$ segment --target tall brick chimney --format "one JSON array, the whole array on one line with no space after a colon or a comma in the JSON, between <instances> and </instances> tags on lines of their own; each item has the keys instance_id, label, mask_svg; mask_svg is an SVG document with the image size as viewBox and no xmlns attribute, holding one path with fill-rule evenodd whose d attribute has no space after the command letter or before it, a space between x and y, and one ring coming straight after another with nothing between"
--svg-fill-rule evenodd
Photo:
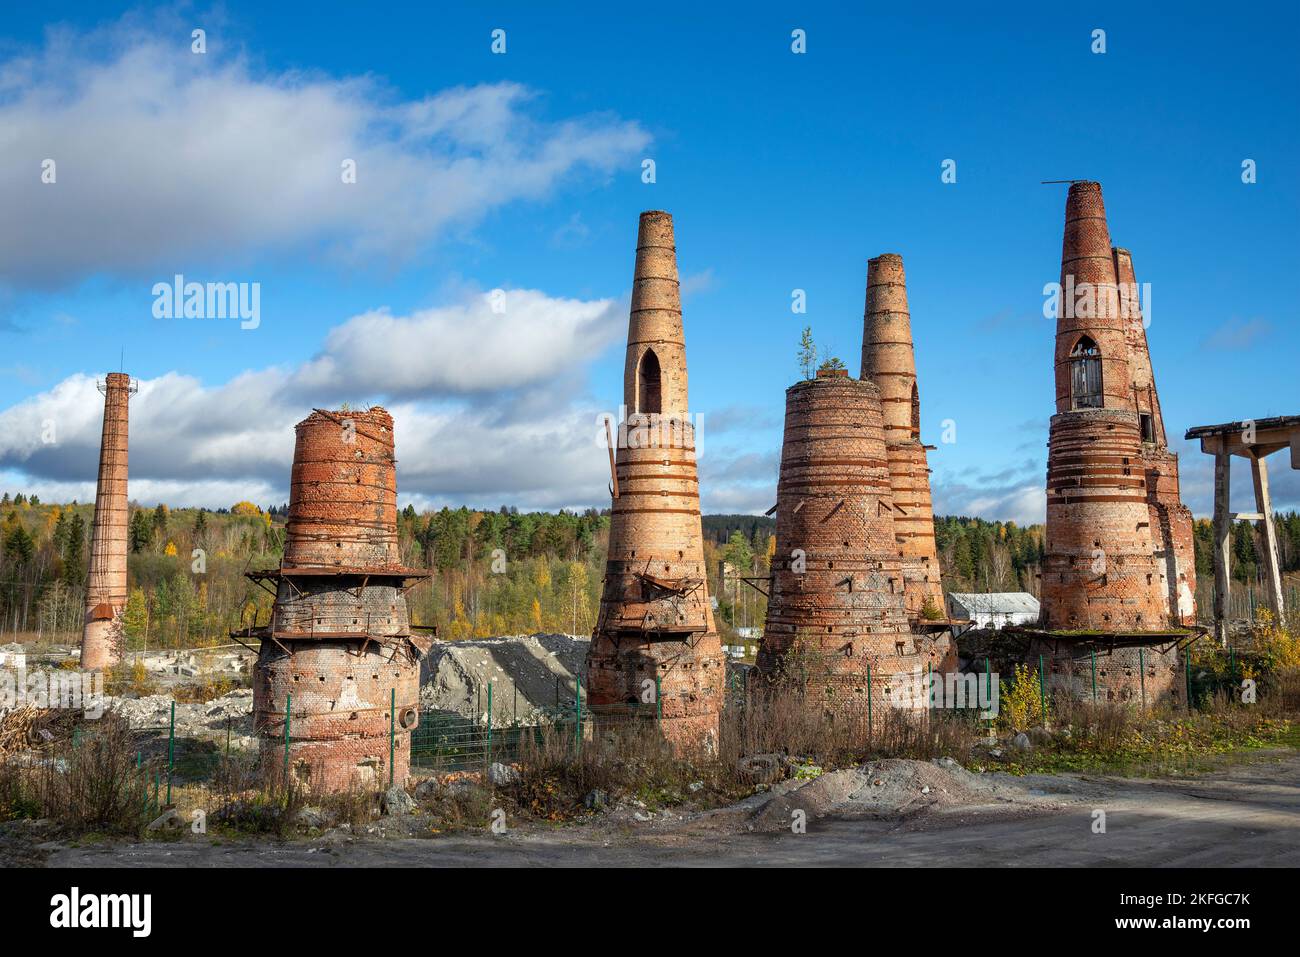
<instances>
[{"instance_id":1,"label":"tall brick chimney","mask_svg":"<svg viewBox=\"0 0 1300 957\"><path fill-rule=\"evenodd\" d=\"M248 573L253 582L274 584L276 594L270 625L251 634L262 639L254 677L254 717L264 761L283 774L286 749L292 776L298 783L325 791L405 782L410 768L410 733L418 724L419 661L428 650L429 640L411 635L404 586L428 573L399 566L393 421L389 413L377 406L365 411L317 411L297 425L284 555L279 569Z\"/></svg>"},{"instance_id":2,"label":"tall brick chimney","mask_svg":"<svg viewBox=\"0 0 1300 957\"><path fill-rule=\"evenodd\" d=\"M803 700L815 711L868 715L868 683L876 707L923 708L924 700L915 692L926 671L940 672L950 639L911 633L896 526L903 516L893 502L881 391L872 381L851 379L841 373L821 371L815 379L802 381L787 389L784 439L776 507L777 527L766 626L757 661L759 672L803 683Z\"/></svg>"},{"instance_id":3,"label":"tall brick chimney","mask_svg":"<svg viewBox=\"0 0 1300 957\"><path fill-rule=\"evenodd\" d=\"M878 385L883 414L890 483L896 512L894 517L898 546L902 560L908 618L920 619L927 602L941 612L945 603L936 548L927 451L920 439L920 405L903 261L898 254L885 254L869 260L863 336L861 377Z\"/></svg>"},{"instance_id":4,"label":"tall brick chimney","mask_svg":"<svg viewBox=\"0 0 1300 957\"><path fill-rule=\"evenodd\" d=\"M135 388L128 374L108 373L99 387L105 398L100 457L87 584L85 612L81 650L81 666L92 671L108 668L120 663L125 646L121 615L127 599L128 471L128 405Z\"/></svg>"},{"instance_id":5,"label":"tall brick chimney","mask_svg":"<svg viewBox=\"0 0 1300 957\"><path fill-rule=\"evenodd\" d=\"M681 750L716 747L726 667L711 612L704 559L695 455L695 428L688 414L687 370L672 217L664 211L649 211L641 214L633 282L624 383L625 420L619 423L608 555L599 615L587 657L588 706L598 721L633 715L659 718L664 737Z\"/></svg>"},{"instance_id":6,"label":"tall brick chimney","mask_svg":"<svg viewBox=\"0 0 1300 957\"><path fill-rule=\"evenodd\" d=\"M1159 634L1194 623L1194 563L1191 553L1191 513L1179 502L1177 457L1168 451L1130 254L1111 245L1100 185L1094 182L1072 183L1067 199L1055 352L1056 413L1050 421L1047 479L1047 519L1041 593L1041 626L1049 631L1127 636L1105 664L1109 697L1134 698L1141 678L1149 695L1177 694L1177 657L1168 640L1142 645L1140 635ZM1052 641L1047 653L1067 657L1076 652L1078 639Z\"/></svg>"}]
</instances>

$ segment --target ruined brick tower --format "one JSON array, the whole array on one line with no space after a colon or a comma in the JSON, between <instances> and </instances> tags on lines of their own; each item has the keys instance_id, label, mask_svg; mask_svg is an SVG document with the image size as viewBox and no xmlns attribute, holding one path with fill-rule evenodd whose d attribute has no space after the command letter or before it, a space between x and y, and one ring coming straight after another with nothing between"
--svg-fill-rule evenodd
<instances>
[{"instance_id":1,"label":"ruined brick tower","mask_svg":"<svg viewBox=\"0 0 1300 957\"><path fill-rule=\"evenodd\" d=\"M124 640L121 616L127 598L128 472L128 402L136 388L127 374L108 373L99 388L105 397L100 458L87 585L84 623L81 650L81 666L86 669L98 670L114 666L122 660Z\"/></svg>"},{"instance_id":2,"label":"ruined brick tower","mask_svg":"<svg viewBox=\"0 0 1300 957\"><path fill-rule=\"evenodd\" d=\"M1048 506L1042 592L1043 625L1052 629L1119 631L1158 631L1194 622L1194 563L1191 558L1191 515L1179 500L1177 458L1168 449L1128 251L1111 248L1100 185L1092 181L1072 184L1067 200L1055 353L1056 415L1051 419L1047 481Z\"/></svg>"},{"instance_id":3,"label":"ruined brick tower","mask_svg":"<svg viewBox=\"0 0 1300 957\"><path fill-rule=\"evenodd\" d=\"M664 211L651 211L641 214L634 274L624 381L625 421L619 424L608 556L599 615L587 658L588 707L598 720L632 714L659 717L665 738L683 750L715 747L726 672L720 641L714 627L707 588L695 456L695 430L688 413L687 370L672 217Z\"/></svg>"},{"instance_id":4,"label":"ruined brick tower","mask_svg":"<svg viewBox=\"0 0 1300 957\"><path fill-rule=\"evenodd\" d=\"M1170 639L1143 641L1143 635L1160 636L1195 622L1191 514L1179 499L1177 457L1168 450L1130 254L1111 245L1100 184L1076 181L1067 196L1055 352L1056 415L1051 418L1047 475L1047 518L1041 596L1043 630L1115 635L1107 676L1108 697L1134 698L1140 679L1153 695L1177 692L1177 656ZM1051 653L1068 656L1075 642L1052 642ZM1135 674L1139 647L1144 647L1143 670Z\"/></svg>"},{"instance_id":5,"label":"ruined brick tower","mask_svg":"<svg viewBox=\"0 0 1300 957\"><path fill-rule=\"evenodd\" d=\"M868 682L875 707L923 707L918 687L927 670L940 671L950 639L910 633L897 522L905 517L895 505L880 388L871 381L850 379L845 372L825 370L787 389L785 428L776 507L777 527L766 625L757 663L761 674L784 674L802 685L806 702L817 711L868 713Z\"/></svg>"},{"instance_id":6,"label":"ruined brick tower","mask_svg":"<svg viewBox=\"0 0 1300 957\"><path fill-rule=\"evenodd\" d=\"M252 635L262 640L254 677L254 722L261 739L263 760L283 774L287 746L291 773L300 784L327 791L404 782L409 772L411 731L418 725L419 662L430 643L411 634L405 598L406 583L428 573L399 566L393 421L388 412L376 406L366 411L317 411L297 425L284 555L279 569L249 573L250 580L276 589L271 624Z\"/></svg>"},{"instance_id":7,"label":"ruined brick tower","mask_svg":"<svg viewBox=\"0 0 1300 957\"><path fill-rule=\"evenodd\" d=\"M920 439L920 406L903 262L898 254L885 254L869 260L863 336L861 376L879 387L898 549L901 553L908 619L919 620L927 604L941 615L945 604L935 540L927 451Z\"/></svg>"}]
</instances>

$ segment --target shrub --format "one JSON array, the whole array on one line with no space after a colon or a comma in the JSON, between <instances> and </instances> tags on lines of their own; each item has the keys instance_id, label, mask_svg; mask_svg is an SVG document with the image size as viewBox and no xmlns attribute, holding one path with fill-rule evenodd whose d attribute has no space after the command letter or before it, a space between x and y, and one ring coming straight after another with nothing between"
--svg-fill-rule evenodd
<instances>
[{"instance_id":1,"label":"shrub","mask_svg":"<svg viewBox=\"0 0 1300 957\"><path fill-rule=\"evenodd\" d=\"M997 720L1000 727L1006 730L1023 731L1030 727L1046 723L1047 716L1044 712L1042 692L1038 670L1031 671L1024 663L1016 663L1011 681L1001 686L998 703L999 711Z\"/></svg>"}]
</instances>

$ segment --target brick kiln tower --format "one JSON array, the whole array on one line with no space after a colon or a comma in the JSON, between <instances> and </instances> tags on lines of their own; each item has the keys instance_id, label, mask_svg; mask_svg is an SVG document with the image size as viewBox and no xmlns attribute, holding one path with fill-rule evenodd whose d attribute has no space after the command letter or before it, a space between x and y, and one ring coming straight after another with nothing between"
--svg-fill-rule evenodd
<instances>
[{"instance_id":1,"label":"brick kiln tower","mask_svg":"<svg viewBox=\"0 0 1300 957\"><path fill-rule=\"evenodd\" d=\"M110 372L98 387L105 397L100 458L87 583L85 612L81 650L81 664L84 669L98 670L114 666L122 660L124 640L121 617L127 599L128 471L128 403L137 388L128 375Z\"/></svg>"},{"instance_id":2,"label":"brick kiln tower","mask_svg":"<svg viewBox=\"0 0 1300 957\"><path fill-rule=\"evenodd\" d=\"M906 516L894 503L886 425L880 388L871 381L850 379L844 371L823 371L814 379L799 382L787 389L784 441L777 495L777 528L766 626L757 662L760 672L772 677L782 673L805 686L805 699L812 708L832 713L868 713L868 677L876 706L925 707L919 685L927 671L940 672L951 639L910 633L898 524Z\"/></svg>"},{"instance_id":3,"label":"brick kiln tower","mask_svg":"<svg viewBox=\"0 0 1300 957\"><path fill-rule=\"evenodd\" d=\"M280 569L249 573L249 578L275 592L270 626L252 634L262 639L254 680L254 722L261 739L263 760L283 772L287 741L291 772L298 783L329 791L406 781L410 759L410 733L418 724L419 659L428 651L429 640L412 636L405 598L406 584L428 573L399 566L393 420L388 412L376 406L366 411L316 411L297 426L284 554Z\"/></svg>"},{"instance_id":4,"label":"brick kiln tower","mask_svg":"<svg viewBox=\"0 0 1300 957\"><path fill-rule=\"evenodd\" d=\"M863 337L861 377L878 385L883 413L890 486L892 490L897 541L901 555L908 617L914 621L921 618L927 603L942 614L945 604L936 548L927 449L920 439L920 406L904 270L901 255L885 254L869 260Z\"/></svg>"},{"instance_id":5,"label":"brick kiln tower","mask_svg":"<svg viewBox=\"0 0 1300 957\"><path fill-rule=\"evenodd\" d=\"M663 735L679 749L711 748L716 744L725 677L725 665L707 591L695 456L695 430L689 416L686 360L672 217L664 211L651 211L641 214L633 283L624 382L625 421L619 424L608 556L599 616L587 658L588 706L598 720L634 713L661 715ZM661 690L657 708L654 703L656 680Z\"/></svg>"},{"instance_id":6,"label":"brick kiln tower","mask_svg":"<svg viewBox=\"0 0 1300 957\"><path fill-rule=\"evenodd\" d=\"M1177 457L1168 450L1129 252L1111 246L1099 183L1075 182L1067 197L1055 354L1056 415L1051 419L1047 476L1047 526L1041 591L1042 629L1077 633L1069 640L1053 639L1047 651L1059 658L1079 655L1083 648L1078 632L1092 632L1106 637L1088 642L1087 653L1104 644L1108 698L1134 698L1140 683L1152 694L1177 693L1177 629L1195 624L1191 514L1179 501ZM1138 668L1140 646L1146 674ZM1031 654L1045 650L1037 642Z\"/></svg>"}]
</instances>

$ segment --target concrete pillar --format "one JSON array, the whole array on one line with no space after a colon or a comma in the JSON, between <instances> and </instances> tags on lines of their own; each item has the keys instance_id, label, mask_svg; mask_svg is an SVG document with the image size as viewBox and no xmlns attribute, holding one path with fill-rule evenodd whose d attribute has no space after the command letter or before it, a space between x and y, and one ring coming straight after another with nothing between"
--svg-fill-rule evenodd
<instances>
[{"instance_id":1,"label":"concrete pillar","mask_svg":"<svg viewBox=\"0 0 1300 957\"><path fill-rule=\"evenodd\" d=\"M1220 436L1217 440L1218 448L1215 454L1214 501L1214 513L1213 520L1215 536L1214 561L1214 624L1216 637L1222 645L1227 646L1227 619L1229 615L1231 544L1232 523L1230 509L1230 483L1231 457L1228 451L1226 439Z\"/></svg>"},{"instance_id":2,"label":"concrete pillar","mask_svg":"<svg viewBox=\"0 0 1300 957\"><path fill-rule=\"evenodd\" d=\"M1271 501L1266 460L1262 457L1252 453L1251 461L1254 490L1257 510L1261 517L1258 526L1263 545L1267 601L1279 625L1285 624L1285 609L1280 568L1278 544Z\"/></svg>"},{"instance_id":3,"label":"concrete pillar","mask_svg":"<svg viewBox=\"0 0 1300 957\"><path fill-rule=\"evenodd\" d=\"M121 616L127 599L128 473L128 403L133 391L129 375L109 372L101 388L105 399L96 499L86 591L85 615L81 648L81 664L84 669L98 670L114 666L121 661L124 649L124 637Z\"/></svg>"}]
</instances>

